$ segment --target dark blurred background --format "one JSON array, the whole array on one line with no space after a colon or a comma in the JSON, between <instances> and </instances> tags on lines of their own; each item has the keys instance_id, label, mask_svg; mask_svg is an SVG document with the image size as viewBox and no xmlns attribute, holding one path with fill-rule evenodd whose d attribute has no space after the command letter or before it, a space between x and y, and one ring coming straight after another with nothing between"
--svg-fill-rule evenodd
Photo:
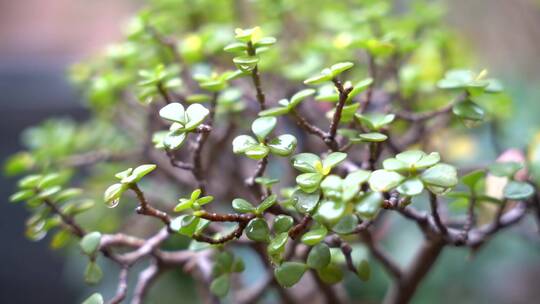
<instances>
[{"instance_id":1,"label":"dark blurred background","mask_svg":"<svg viewBox=\"0 0 540 304\"><path fill-rule=\"evenodd\" d=\"M4 161L7 156L21 149L20 136L22 130L51 116L63 116L84 119L87 115L78 95L66 81L65 70L68 65L103 50L105 45L118 39L124 22L140 5L138 1L118 0L20 0L16 1L0 0L0 162ZM493 75L503 79L517 107L514 114L520 118L504 125L502 140L506 146L521 145L531 133L537 132L540 120L537 112L529 110L538 107L540 71L540 0L449 0L447 22L463 36L465 48L470 48L475 55L479 67L487 67ZM29 242L24 237L24 221L27 215L25 209L5 203L14 186L14 180L0 177L0 303L74 303L81 299L81 293L85 288L78 279L73 281L67 264L76 262L63 258L61 252L50 251L46 242ZM446 255L420 291L419 302L430 303L443 285L450 292L454 288L463 290L464 285L476 280L464 298L471 299L469 303L479 303L478 298L494 303L527 303L527 299L539 299L540 291L529 287L533 281L535 285L540 275L540 256L538 244L509 237L507 233L483 250L473 263L463 263L467 253L455 251ZM511 282L511 289L505 284Z\"/></svg>"}]
</instances>

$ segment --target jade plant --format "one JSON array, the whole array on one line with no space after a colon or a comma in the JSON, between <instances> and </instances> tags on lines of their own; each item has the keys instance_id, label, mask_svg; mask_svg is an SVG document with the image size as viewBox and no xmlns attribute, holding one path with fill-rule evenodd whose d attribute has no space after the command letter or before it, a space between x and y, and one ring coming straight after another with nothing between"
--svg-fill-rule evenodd
<instances>
[{"instance_id":1,"label":"jade plant","mask_svg":"<svg viewBox=\"0 0 540 304\"><path fill-rule=\"evenodd\" d=\"M537 188L540 164L536 146L529 147L532 157L503 162L486 157L473 168L457 166L444 145L437 145L435 139L497 121L506 114L498 106L505 100L502 84L482 73L460 69L467 54L457 46L453 34L440 23L441 7L432 1L417 1L406 10L394 10L390 1L361 1L357 4L337 1L221 1L153 0L127 25L125 38L98 58L73 66L70 77L80 87L94 116L79 124L64 120L49 121L27 131L28 149L12 156L6 163L6 174L23 176L10 200L14 203L25 202L31 215L26 223L26 237L37 242L53 232L49 240L53 249L79 243L80 252L89 259L83 278L89 284L98 284L103 276L119 273L115 294L92 293L83 303L160 303L159 296L148 292L164 273L179 269L195 283L199 300L206 303L298 303L315 298L325 303L362 302L360 294L340 292L359 283L369 286L372 273L379 270L390 280L384 303L407 303L444 250L479 250L496 235L540 210ZM406 263L398 263L382 244L389 218L402 217L423 234L414 259ZM486 220L477 220L482 206L497 210ZM489 191L496 176L500 192ZM260 23L234 30L234 25ZM448 206L459 211L450 214Z\"/></svg>"}]
</instances>

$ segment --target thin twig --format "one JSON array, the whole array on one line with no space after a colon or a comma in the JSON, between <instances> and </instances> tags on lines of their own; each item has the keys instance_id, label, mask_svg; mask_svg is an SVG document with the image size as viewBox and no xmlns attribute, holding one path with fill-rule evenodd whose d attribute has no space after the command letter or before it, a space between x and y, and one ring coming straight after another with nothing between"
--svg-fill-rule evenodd
<instances>
[{"instance_id":1,"label":"thin twig","mask_svg":"<svg viewBox=\"0 0 540 304\"><path fill-rule=\"evenodd\" d=\"M136 284L131 304L142 304L146 295L152 284L157 278L160 272L160 268L156 262L154 262L140 273Z\"/></svg>"},{"instance_id":2,"label":"thin twig","mask_svg":"<svg viewBox=\"0 0 540 304\"><path fill-rule=\"evenodd\" d=\"M124 267L120 270L119 277L117 291L115 295L109 302L109 304L118 304L122 302L125 298L127 293L128 287L128 267Z\"/></svg>"},{"instance_id":3,"label":"thin twig","mask_svg":"<svg viewBox=\"0 0 540 304\"><path fill-rule=\"evenodd\" d=\"M265 99L265 95L262 89L261 81L257 64L254 69L251 72L251 77L256 90L256 97L259 104L260 108L261 111L265 109L266 109ZM251 41L247 43L247 49L248 55L252 56L256 56L256 51Z\"/></svg>"},{"instance_id":4,"label":"thin twig","mask_svg":"<svg viewBox=\"0 0 540 304\"><path fill-rule=\"evenodd\" d=\"M440 217L438 209L438 201L437 197L434 193L430 192L429 193L429 198L432 215L436 225L440 233L444 235L447 234L447 228L443 223Z\"/></svg>"},{"instance_id":5,"label":"thin twig","mask_svg":"<svg viewBox=\"0 0 540 304\"><path fill-rule=\"evenodd\" d=\"M402 272L399 266L380 248L378 244L376 244L369 230L361 230L360 235L364 241L373 257L377 259L383 266L389 275L390 275L394 278L400 278L402 273Z\"/></svg>"}]
</instances>

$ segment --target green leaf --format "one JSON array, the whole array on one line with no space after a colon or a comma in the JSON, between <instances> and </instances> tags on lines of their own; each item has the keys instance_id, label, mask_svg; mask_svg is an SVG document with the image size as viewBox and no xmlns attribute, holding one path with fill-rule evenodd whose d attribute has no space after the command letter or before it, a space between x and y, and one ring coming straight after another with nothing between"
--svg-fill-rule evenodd
<instances>
[{"instance_id":1,"label":"green leaf","mask_svg":"<svg viewBox=\"0 0 540 304\"><path fill-rule=\"evenodd\" d=\"M28 189L37 187L37 186L40 181L42 177L41 175L30 175L21 179L18 183L18 187L24 189Z\"/></svg>"},{"instance_id":2,"label":"green leaf","mask_svg":"<svg viewBox=\"0 0 540 304\"><path fill-rule=\"evenodd\" d=\"M319 87L317 95L315 98L315 100L323 102L337 102L339 99L339 95L334 85L330 84L326 84L324 85Z\"/></svg>"},{"instance_id":3,"label":"green leaf","mask_svg":"<svg viewBox=\"0 0 540 304\"><path fill-rule=\"evenodd\" d=\"M253 212L255 211L255 207L252 204L245 200L240 198L237 198L232 201L232 206L235 211L242 213L248 213Z\"/></svg>"},{"instance_id":4,"label":"green leaf","mask_svg":"<svg viewBox=\"0 0 540 304\"><path fill-rule=\"evenodd\" d=\"M426 154L422 151L416 150L410 150L402 152L396 155L396 159L397 159L407 164L408 166L412 166L422 159L425 155Z\"/></svg>"},{"instance_id":5,"label":"green leaf","mask_svg":"<svg viewBox=\"0 0 540 304\"><path fill-rule=\"evenodd\" d=\"M102 295L98 293L95 293L93 294L82 302L82 304L103 304L104 302Z\"/></svg>"},{"instance_id":6,"label":"green leaf","mask_svg":"<svg viewBox=\"0 0 540 304\"><path fill-rule=\"evenodd\" d=\"M235 29L235 39L236 39L243 42L248 42L252 41L253 38L260 34L261 30L259 27L252 27L254 28L244 29L239 28Z\"/></svg>"},{"instance_id":7,"label":"green leaf","mask_svg":"<svg viewBox=\"0 0 540 304\"><path fill-rule=\"evenodd\" d=\"M200 198L195 201L195 205L199 205L199 207L209 203L213 201L214 197L212 196L205 196L201 198Z\"/></svg>"},{"instance_id":8,"label":"green leaf","mask_svg":"<svg viewBox=\"0 0 540 304\"><path fill-rule=\"evenodd\" d=\"M179 223L180 228L178 229L178 233L185 235L189 237L192 237L195 232L199 230L200 226L200 222L201 220L200 218L193 215L183 214L185 215L182 215L178 218L177 223Z\"/></svg>"},{"instance_id":9,"label":"green leaf","mask_svg":"<svg viewBox=\"0 0 540 304\"><path fill-rule=\"evenodd\" d=\"M346 211L346 204L340 201L326 200L322 200L319 205L316 213L315 214L315 218L320 222L330 225L334 225L342 218Z\"/></svg>"},{"instance_id":10,"label":"green leaf","mask_svg":"<svg viewBox=\"0 0 540 304\"><path fill-rule=\"evenodd\" d=\"M96 263L91 261L92 262L89 262L85 270L84 279L85 277L85 282L92 285L96 284L100 282L103 276L103 273L100 267Z\"/></svg>"},{"instance_id":11,"label":"green leaf","mask_svg":"<svg viewBox=\"0 0 540 304\"><path fill-rule=\"evenodd\" d=\"M278 282L282 287L289 288L293 286L300 280L307 269L307 267L305 264L297 262L285 262L275 269L274 273L276 278Z\"/></svg>"},{"instance_id":12,"label":"green leaf","mask_svg":"<svg viewBox=\"0 0 540 304\"><path fill-rule=\"evenodd\" d=\"M372 131L378 131L395 120L395 115L393 114L371 113L364 114L356 113L355 116L359 121L363 125Z\"/></svg>"},{"instance_id":13,"label":"green leaf","mask_svg":"<svg viewBox=\"0 0 540 304\"><path fill-rule=\"evenodd\" d=\"M257 140L250 136L246 135L240 135L235 138L232 143L233 147L233 152L237 154L240 153L244 153L250 148L254 146L259 145L258 144Z\"/></svg>"},{"instance_id":14,"label":"green leaf","mask_svg":"<svg viewBox=\"0 0 540 304\"><path fill-rule=\"evenodd\" d=\"M180 200L179 198L180 203L175 206L174 210L175 212L179 212L192 208L194 201L190 199L181 198Z\"/></svg>"},{"instance_id":15,"label":"green leaf","mask_svg":"<svg viewBox=\"0 0 540 304\"><path fill-rule=\"evenodd\" d=\"M275 37L270 37L270 36L268 37L264 37L255 42L254 45L257 48L261 47L265 47L270 46L275 44L277 40L276 39Z\"/></svg>"},{"instance_id":16,"label":"green leaf","mask_svg":"<svg viewBox=\"0 0 540 304\"><path fill-rule=\"evenodd\" d=\"M291 97L290 102L288 108L294 108L306 98L315 94L316 91L313 89L305 89L298 92Z\"/></svg>"},{"instance_id":17,"label":"green leaf","mask_svg":"<svg viewBox=\"0 0 540 304\"><path fill-rule=\"evenodd\" d=\"M491 164L489 167L489 172L495 176L512 178L519 170L523 168L523 164L519 162L498 162Z\"/></svg>"},{"instance_id":18,"label":"green leaf","mask_svg":"<svg viewBox=\"0 0 540 304\"><path fill-rule=\"evenodd\" d=\"M360 81L355 84L352 91L349 94L347 101L349 101L356 96L361 93L365 91L373 82L373 78L367 78L365 79Z\"/></svg>"},{"instance_id":19,"label":"green leaf","mask_svg":"<svg viewBox=\"0 0 540 304\"><path fill-rule=\"evenodd\" d=\"M267 248L268 252L272 255L280 254L284 252L286 243L287 243L288 239L288 233L286 232L281 232L283 233L279 233L276 237L271 240Z\"/></svg>"},{"instance_id":20,"label":"green leaf","mask_svg":"<svg viewBox=\"0 0 540 304\"><path fill-rule=\"evenodd\" d=\"M315 245L321 242L326 236L328 232L328 231L325 226L320 225L322 226L315 227L310 230L304 234L301 238L302 243L311 246Z\"/></svg>"},{"instance_id":21,"label":"green leaf","mask_svg":"<svg viewBox=\"0 0 540 304\"><path fill-rule=\"evenodd\" d=\"M377 214L382 207L383 197L380 192L369 192L362 197L359 201L355 208L356 212L364 219L373 219Z\"/></svg>"},{"instance_id":22,"label":"green leaf","mask_svg":"<svg viewBox=\"0 0 540 304\"><path fill-rule=\"evenodd\" d=\"M225 297L227 294L229 290L230 286L230 279L228 274L223 274L211 281L210 290L214 295L215 295L221 298Z\"/></svg>"},{"instance_id":23,"label":"green leaf","mask_svg":"<svg viewBox=\"0 0 540 304\"><path fill-rule=\"evenodd\" d=\"M447 164L438 164L423 172L421 176L422 181L428 185L433 186L444 188L451 188L458 184L457 171L454 167Z\"/></svg>"},{"instance_id":24,"label":"green leaf","mask_svg":"<svg viewBox=\"0 0 540 304\"><path fill-rule=\"evenodd\" d=\"M278 116L283 115L289 113L290 109L287 107L273 107L275 108L270 108L260 112L259 113L258 115L262 117L273 116Z\"/></svg>"},{"instance_id":25,"label":"green leaf","mask_svg":"<svg viewBox=\"0 0 540 304\"><path fill-rule=\"evenodd\" d=\"M57 194L54 198L54 201L59 202L70 200L82 194L82 189L78 188L70 188L63 190Z\"/></svg>"},{"instance_id":26,"label":"green leaf","mask_svg":"<svg viewBox=\"0 0 540 304\"><path fill-rule=\"evenodd\" d=\"M193 94L186 97L186 102L191 103L201 103L208 102L211 100L211 96L210 96L207 94Z\"/></svg>"},{"instance_id":27,"label":"green leaf","mask_svg":"<svg viewBox=\"0 0 540 304\"><path fill-rule=\"evenodd\" d=\"M252 159L259 160L267 156L270 150L267 146L260 144L262 145L256 145L252 146L245 151L245 155L250 158Z\"/></svg>"},{"instance_id":28,"label":"green leaf","mask_svg":"<svg viewBox=\"0 0 540 304\"><path fill-rule=\"evenodd\" d=\"M335 175L327 175L323 180L320 185L320 187L323 191L324 196L328 198L334 198L339 199L341 198L342 190L342 184L343 180L339 176Z\"/></svg>"},{"instance_id":29,"label":"green leaf","mask_svg":"<svg viewBox=\"0 0 540 304\"><path fill-rule=\"evenodd\" d=\"M243 272L245 269L245 264L242 258L239 257L234 260L232 268L232 271L238 273Z\"/></svg>"},{"instance_id":30,"label":"green leaf","mask_svg":"<svg viewBox=\"0 0 540 304\"><path fill-rule=\"evenodd\" d=\"M331 70L327 68L320 72L320 74L313 76L309 78L304 81L304 84L311 85L315 85L323 83L327 81L330 81L334 77Z\"/></svg>"},{"instance_id":31,"label":"green leaf","mask_svg":"<svg viewBox=\"0 0 540 304\"><path fill-rule=\"evenodd\" d=\"M316 167L318 162L322 165L320 157L316 155L311 153L299 153L301 154L297 154L292 157L293 166L298 170L302 172L308 173L317 172L317 171Z\"/></svg>"},{"instance_id":32,"label":"green leaf","mask_svg":"<svg viewBox=\"0 0 540 304\"><path fill-rule=\"evenodd\" d=\"M265 211L276 203L277 197L274 193L266 198L257 206L256 211L257 214L263 214Z\"/></svg>"},{"instance_id":33,"label":"green leaf","mask_svg":"<svg viewBox=\"0 0 540 304\"><path fill-rule=\"evenodd\" d=\"M380 169L382 170L377 170L371 173L368 182L372 190L378 192L387 192L396 187L403 181L404 177L396 172L384 170Z\"/></svg>"},{"instance_id":34,"label":"green leaf","mask_svg":"<svg viewBox=\"0 0 540 304\"><path fill-rule=\"evenodd\" d=\"M295 207L297 211L304 214L306 213L310 213L316 208L318 203L320 199L320 191L316 191L311 193L307 193L300 189L298 189L291 195L294 201Z\"/></svg>"},{"instance_id":35,"label":"green leaf","mask_svg":"<svg viewBox=\"0 0 540 304\"><path fill-rule=\"evenodd\" d=\"M511 181L504 187L503 194L506 199L513 200L523 200L527 199L533 195L535 191L533 187L529 184L525 182Z\"/></svg>"},{"instance_id":36,"label":"green leaf","mask_svg":"<svg viewBox=\"0 0 540 304\"><path fill-rule=\"evenodd\" d=\"M190 199L194 201L198 199L200 196L202 192L202 190L200 189L195 189L190 195Z\"/></svg>"},{"instance_id":37,"label":"green leaf","mask_svg":"<svg viewBox=\"0 0 540 304\"><path fill-rule=\"evenodd\" d=\"M112 208L117 206L120 198L125 191L127 190L128 186L129 185L117 183L110 186L105 190L104 195L104 199L105 203L108 207Z\"/></svg>"},{"instance_id":38,"label":"green leaf","mask_svg":"<svg viewBox=\"0 0 540 304\"><path fill-rule=\"evenodd\" d=\"M423 191L424 187L424 186L421 180L417 178L410 178L412 179L407 179L407 180L397 187L397 191L401 194L405 196L414 196L418 195Z\"/></svg>"},{"instance_id":39,"label":"green leaf","mask_svg":"<svg viewBox=\"0 0 540 304\"><path fill-rule=\"evenodd\" d=\"M340 266L334 263L329 263L326 267L317 270L317 273L320 278L324 283L329 284L335 284L343 280L344 275L342 270Z\"/></svg>"},{"instance_id":40,"label":"green leaf","mask_svg":"<svg viewBox=\"0 0 540 304\"><path fill-rule=\"evenodd\" d=\"M96 253L99 248L101 239L101 235L102 236L100 232L93 232L86 234L80 241L80 247L83 253L87 255L92 256Z\"/></svg>"},{"instance_id":41,"label":"green leaf","mask_svg":"<svg viewBox=\"0 0 540 304\"><path fill-rule=\"evenodd\" d=\"M477 170L469 173L463 176L462 176L461 180L463 184L467 186L470 190L474 189L480 180L485 177L485 171L481 170Z\"/></svg>"},{"instance_id":42,"label":"green leaf","mask_svg":"<svg viewBox=\"0 0 540 304\"><path fill-rule=\"evenodd\" d=\"M249 56L245 55L243 56L234 57L233 60L234 63L238 69L244 72L251 72L257 65L260 59L256 56Z\"/></svg>"},{"instance_id":43,"label":"green leaf","mask_svg":"<svg viewBox=\"0 0 540 304\"><path fill-rule=\"evenodd\" d=\"M59 186L54 186L49 188L43 189L39 192L37 198L43 199L52 197L54 195L58 193L61 189L61 187Z\"/></svg>"},{"instance_id":44,"label":"green leaf","mask_svg":"<svg viewBox=\"0 0 540 304\"><path fill-rule=\"evenodd\" d=\"M287 156L291 155L294 151L296 147L297 143L297 139L292 135L288 134L285 134L271 140L267 145L269 148L271 153L281 156Z\"/></svg>"},{"instance_id":45,"label":"green leaf","mask_svg":"<svg viewBox=\"0 0 540 304\"><path fill-rule=\"evenodd\" d=\"M440 157L439 153L435 152L433 152L428 155L424 154L422 158L418 161L415 164L415 168L418 169L424 169L432 166L440 162Z\"/></svg>"},{"instance_id":46,"label":"green leaf","mask_svg":"<svg viewBox=\"0 0 540 304\"><path fill-rule=\"evenodd\" d=\"M386 170L397 171L409 171L414 173L418 170L422 170L432 166L436 164L440 161L440 156L438 152L433 152L428 155L425 152L417 150L410 150L397 154L395 158L391 158L387 159L383 162L383 165Z\"/></svg>"},{"instance_id":47,"label":"green leaf","mask_svg":"<svg viewBox=\"0 0 540 304\"><path fill-rule=\"evenodd\" d=\"M39 182L37 186L37 187L41 189L48 188L48 187L61 185L64 179L65 178L61 175L57 173L51 173L53 174L48 174L43 177Z\"/></svg>"},{"instance_id":48,"label":"green leaf","mask_svg":"<svg viewBox=\"0 0 540 304\"><path fill-rule=\"evenodd\" d=\"M291 216L280 214L274 218L273 227L274 232L278 234L280 233L287 232L293 226L294 222L293 218Z\"/></svg>"},{"instance_id":49,"label":"green leaf","mask_svg":"<svg viewBox=\"0 0 540 304\"><path fill-rule=\"evenodd\" d=\"M157 166L154 164L145 164L140 166L139 166L133 170L131 174L121 180L121 183L126 184L136 183L139 181L146 175L153 171Z\"/></svg>"},{"instance_id":50,"label":"green leaf","mask_svg":"<svg viewBox=\"0 0 540 304\"><path fill-rule=\"evenodd\" d=\"M454 105L452 109L454 114L462 119L476 121L482 121L485 115L485 111L481 107L475 103L469 100L465 100Z\"/></svg>"},{"instance_id":51,"label":"green leaf","mask_svg":"<svg viewBox=\"0 0 540 304\"><path fill-rule=\"evenodd\" d=\"M335 77L340 74L347 70L348 70L354 66L355 65L351 62L340 62L342 63L338 63L331 66L330 69L332 72L333 77Z\"/></svg>"},{"instance_id":52,"label":"green leaf","mask_svg":"<svg viewBox=\"0 0 540 304\"><path fill-rule=\"evenodd\" d=\"M279 179L270 178L264 177L258 177L254 179L256 183L264 186L268 188L271 188L271 186L278 183L279 181Z\"/></svg>"},{"instance_id":53,"label":"green leaf","mask_svg":"<svg viewBox=\"0 0 540 304\"><path fill-rule=\"evenodd\" d=\"M179 103L171 103L163 107L159 112L159 114L162 118L170 121L179 123L183 125L186 123L186 117L184 107Z\"/></svg>"},{"instance_id":54,"label":"green leaf","mask_svg":"<svg viewBox=\"0 0 540 304\"><path fill-rule=\"evenodd\" d=\"M186 118L187 122L185 126L185 129L189 131L194 129L198 127L202 122L209 114L209 110L202 105L197 103L189 105L189 106L186 111Z\"/></svg>"},{"instance_id":55,"label":"green leaf","mask_svg":"<svg viewBox=\"0 0 540 304\"><path fill-rule=\"evenodd\" d=\"M358 141L362 142L382 142L388 139L388 136L384 134L376 132L372 132L370 133L366 133L358 134L357 139L355 138L350 141L354 143Z\"/></svg>"},{"instance_id":56,"label":"green leaf","mask_svg":"<svg viewBox=\"0 0 540 304\"><path fill-rule=\"evenodd\" d=\"M251 220L246 227L246 236L250 239L257 242L267 242L269 239L269 229L267 224L266 221L260 218L256 218L252 220Z\"/></svg>"},{"instance_id":57,"label":"green leaf","mask_svg":"<svg viewBox=\"0 0 540 304\"><path fill-rule=\"evenodd\" d=\"M324 176L319 173L303 173L296 177L296 182L300 188L304 191L308 193L311 193L317 190L320 184L323 177Z\"/></svg>"},{"instance_id":58,"label":"green leaf","mask_svg":"<svg viewBox=\"0 0 540 304\"><path fill-rule=\"evenodd\" d=\"M224 51L231 53L239 53L244 52L247 50L247 46L246 43L238 42L233 42L224 47Z\"/></svg>"},{"instance_id":59,"label":"green leaf","mask_svg":"<svg viewBox=\"0 0 540 304\"><path fill-rule=\"evenodd\" d=\"M115 177L120 180L127 178L132 174L133 170L133 168L129 168L127 169L122 171L115 174Z\"/></svg>"},{"instance_id":60,"label":"green leaf","mask_svg":"<svg viewBox=\"0 0 540 304\"><path fill-rule=\"evenodd\" d=\"M252 131L256 136L260 142L263 142L268 135L272 132L276 125L277 121L278 120L274 117L260 117L255 120L252 124Z\"/></svg>"},{"instance_id":61,"label":"green leaf","mask_svg":"<svg viewBox=\"0 0 540 304\"><path fill-rule=\"evenodd\" d=\"M347 214L341 218L337 224L332 227L333 231L339 234L349 234L353 232L358 224L358 217L353 214Z\"/></svg>"},{"instance_id":62,"label":"green leaf","mask_svg":"<svg viewBox=\"0 0 540 304\"><path fill-rule=\"evenodd\" d=\"M309 267L315 269L321 269L325 267L330 263L331 257L330 250L327 245L323 243L319 243L312 248L309 253L306 262Z\"/></svg>"},{"instance_id":63,"label":"green leaf","mask_svg":"<svg viewBox=\"0 0 540 304\"><path fill-rule=\"evenodd\" d=\"M385 170L402 172L403 171L408 171L409 169L408 165L406 163L395 158L389 158L383 161L383 167Z\"/></svg>"},{"instance_id":64,"label":"green leaf","mask_svg":"<svg viewBox=\"0 0 540 304\"><path fill-rule=\"evenodd\" d=\"M23 201L35 196L35 192L33 190L29 189L25 190L22 190L17 192L13 194L9 197L9 201L13 203Z\"/></svg>"},{"instance_id":65,"label":"green leaf","mask_svg":"<svg viewBox=\"0 0 540 304\"><path fill-rule=\"evenodd\" d=\"M371 271L369 263L367 260L363 259L358 265L356 269L357 274L361 281L367 281L369 280L371 275Z\"/></svg>"},{"instance_id":66,"label":"green leaf","mask_svg":"<svg viewBox=\"0 0 540 304\"><path fill-rule=\"evenodd\" d=\"M333 168L346 159L347 155L346 153L338 152L332 152L322 161L323 169L324 172L328 172Z\"/></svg>"},{"instance_id":67,"label":"green leaf","mask_svg":"<svg viewBox=\"0 0 540 304\"><path fill-rule=\"evenodd\" d=\"M343 191L342 197L343 201L348 201L354 198L355 195L359 192L361 184L365 183L368 179L371 173L371 172L364 170L359 169L359 170L349 173L343 181L342 185Z\"/></svg>"}]
</instances>

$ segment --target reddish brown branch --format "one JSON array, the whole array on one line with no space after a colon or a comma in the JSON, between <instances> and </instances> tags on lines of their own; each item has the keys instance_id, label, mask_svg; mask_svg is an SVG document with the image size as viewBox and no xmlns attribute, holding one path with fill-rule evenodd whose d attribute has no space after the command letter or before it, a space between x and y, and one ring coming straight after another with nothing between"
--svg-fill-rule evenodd
<instances>
[{"instance_id":1,"label":"reddish brown branch","mask_svg":"<svg viewBox=\"0 0 540 304\"><path fill-rule=\"evenodd\" d=\"M145 215L157 218L161 220L167 227L169 227L171 220L170 216L165 212L155 208L149 204L140 188L136 184L132 184L130 187L131 190L134 191L140 204L136 209L136 212L139 214Z\"/></svg>"},{"instance_id":2,"label":"reddish brown branch","mask_svg":"<svg viewBox=\"0 0 540 304\"><path fill-rule=\"evenodd\" d=\"M308 227L308 226L312 220L312 219L311 215L307 214L301 219L302 220L290 229L288 234L291 239L296 240Z\"/></svg>"}]
</instances>

